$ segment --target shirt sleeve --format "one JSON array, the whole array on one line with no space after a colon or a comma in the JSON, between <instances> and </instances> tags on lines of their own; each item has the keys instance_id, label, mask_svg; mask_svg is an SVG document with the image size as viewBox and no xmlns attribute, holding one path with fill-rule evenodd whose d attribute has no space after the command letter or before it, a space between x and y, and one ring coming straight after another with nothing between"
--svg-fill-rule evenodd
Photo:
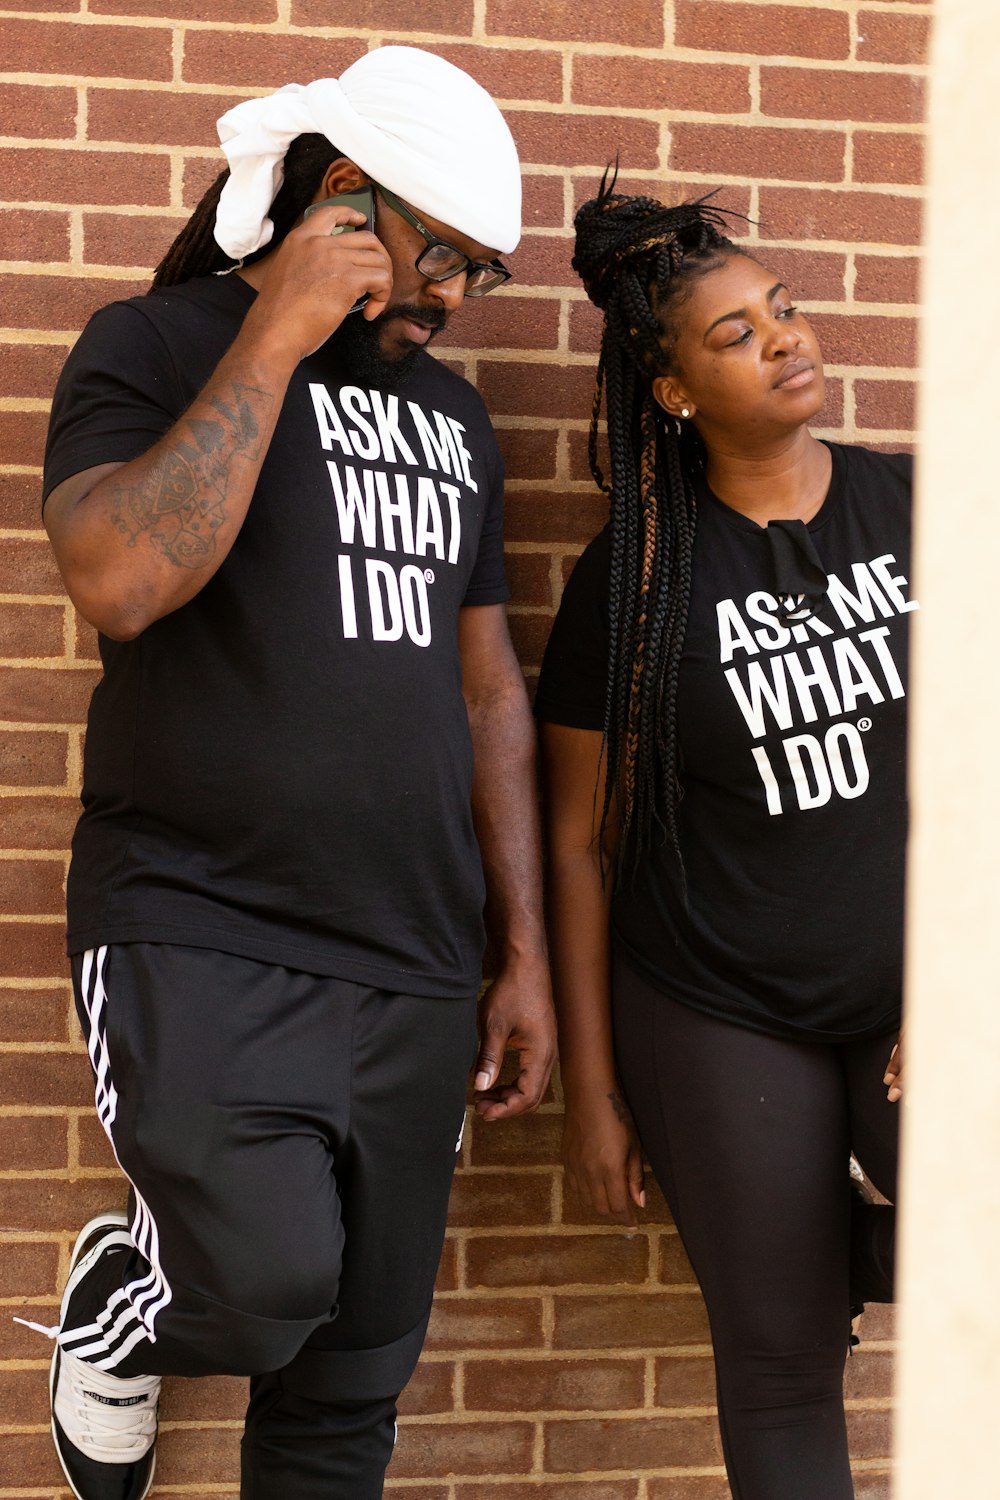
<instances>
[{"instance_id":1,"label":"shirt sleeve","mask_svg":"<svg viewBox=\"0 0 1000 1500\"><path fill-rule=\"evenodd\" d=\"M152 323L135 304L122 302L105 307L94 315L71 352L57 383L51 414L44 463L43 497L75 473L104 463L127 462L148 451L175 423L185 407L172 359Z\"/></svg>"},{"instance_id":2,"label":"shirt sleeve","mask_svg":"<svg viewBox=\"0 0 1000 1500\"><path fill-rule=\"evenodd\" d=\"M544 656L535 703L535 714L544 721L579 729L600 730L604 728L606 703L609 642L609 614L610 528L605 528L579 558L567 583Z\"/></svg>"},{"instance_id":3,"label":"shirt sleeve","mask_svg":"<svg viewBox=\"0 0 1000 1500\"><path fill-rule=\"evenodd\" d=\"M463 606L505 603L511 597L505 571L503 526L504 514L504 463L490 430L492 449L489 470L489 491L477 555L463 600Z\"/></svg>"}]
</instances>

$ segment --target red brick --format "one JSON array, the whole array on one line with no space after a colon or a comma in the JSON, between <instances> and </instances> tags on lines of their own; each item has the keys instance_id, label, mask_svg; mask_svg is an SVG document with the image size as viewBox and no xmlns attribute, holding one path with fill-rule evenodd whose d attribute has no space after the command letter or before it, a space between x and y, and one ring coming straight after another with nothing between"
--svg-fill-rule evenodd
<instances>
[{"instance_id":1,"label":"red brick","mask_svg":"<svg viewBox=\"0 0 1000 1500\"><path fill-rule=\"evenodd\" d=\"M238 1377L215 1376L192 1379L167 1380L163 1385L160 1412L161 1422L208 1421L242 1421L247 1403L247 1381Z\"/></svg>"},{"instance_id":2,"label":"red brick","mask_svg":"<svg viewBox=\"0 0 1000 1500\"><path fill-rule=\"evenodd\" d=\"M529 604L552 608L554 603L552 595L551 557L544 553L517 553L507 552L505 560L505 566L514 604Z\"/></svg>"},{"instance_id":3,"label":"red brick","mask_svg":"<svg viewBox=\"0 0 1000 1500\"><path fill-rule=\"evenodd\" d=\"M453 1412L455 1404L455 1372L452 1362L432 1362L425 1360L418 1365L398 1404L401 1417Z\"/></svg>"},{"instance_id":4,"label":"red brick","mask_svg":"<svg viewBox=\"0 0 1000 1500\"><path fill-rule=\"evenodd\" d=\"M40 1115L14 1116L0 1116L0 1159L5 1169L36 1171L67 1169L68 1160L67 1137L67 1125L65 1117ZM0 1410L5 1409L0 1399Z\"/></svg>"},{"instance_id":5,"label":"red brick","mask_svg":"<svg viewBox=\"0 0 1000 1500\"><path fill-rule=\"evenodd\" d=\"M659 47L664 43L662 7L650 5L604 5L597 7L583 7L575 0L487 0L486 27L488 33L495 36L516 36L558 41L612 42L627 46Z\"/></svg>"},{"instance_id":6,"label":"red brick","mask_svg":"<svg viewBox=\"0 0 1000 1500\"><path fill-rule=\"evenodd\" d=\"M0 449L7 462L26 465L40 465L43 456L48 419L46 412L28 411L0 411Z\"/></svg>"},{"instance_id":7,"label":"red brick","mask_svg":"<svg viewBox=\"0 0 1000 1500\"><path fill-rule=\"evenodd\" d=\"M80 723L85 717L91 694L99 675L90 669L26 668L0 668L0 718L10 723Z\"/></svg>"},{"instance_id":8,"label":"red brick","mask_svg":"<svg viewBox=\"0 0 1000 1500\"><path fill-rule=\"evenodd\" d=\"M0 474L0 529L37 529L41 523L41 482L39 477L31 474ZM2 576L6 565L3 558L3 547L0 543L0 576Z\"/></svg>"},{"instance_id":9,"label":"red brick","mask_svg":"<svg viewBox=\"0 0 1000 1500\"><path fill-rule=\"evenodd\" d=\"M694 1273L679 1237L676 1233L661 1235L658 1254L658 1263L657 1276L662 1283L672 1285L695 1285Z\"/></svg>"},{"instance_id":10,"label":"red brick","mask_svg":"<svg viewBox=\"0 0 1000 1500\"><path fill-rule=\"evenodd\" d=\"M509 625L511 637L518 658L525 670L537 670L540 666L552 625L552 615L548 613L519 613L515 611L509 617Z\"/></svg>"},{"instance_id":11,"label":"red brick","mask_svg":"<svg viewBox=\"0 0 1000 1500\"><path fill-rule=\"evenodd\" d=\"M794 297L803 301L842 301L845 295L846 257L840 253L777 247L766 245L753 248L753 253L786 282Z\"/></svg>"},{"instance_id":12,"label":"red brick","mask_svg":"<svg viewBox=\"0 0 1000 1500\"><path fill-rule=\"evenodd\" d=\"M660 1407L677 1408L714 1405L716 1400L714 1363L710 1355L664 1357L655 1361L655 1404Z\"/></svg>"},{"instance_id":13,"label":"red brick","mask_svg":"<svg viewBox=\"0 0 1000 1500\"><path fill-rule=\"evenodd\" d=\"M705 1466L719 1462L721 1455L715 1420L708 1416L683 1417L645 1416L639 1419L613 1418L597 1422L587 1419L549 1421L545 1423L545 1467L553 1471L576 1472L623 1469L629 1471L679 1466Z\"/></svg>"},{"instance_id":14,"label":"red brick","mask_svg":"<svg viewBox=\"0 0 1000 1500\"><path fill-rule=\"evenodd\" d=\"M87 133L89 140L154 144L205 145L217 142L216 119L246 96L237 92L217 95L146 89L94 89L89 90Z\"/></svg>"},{"instance_id":15,"label":"red brick","mask_svg":"<svg viewBox=\"0 0 1000 1500\"><path fill-rule=\"evenodd\" d=\"M37 137L46 139L71 138L75 134L77 105L75 91L69 88L46 85L8 84L0 84L0 134L13 137Z\"/></svg>"},{"instance_id":16,"label":"red brick","mask_svg":"<svg viewBox=\"0 0 1000 1500\"><path fill-rule=\"evenodd\" d=\"M150 272L161 260L176 236L187 222L187 215L148 215L93 213L84 215L84 257L89 265L99 265L148 268Z\"/></svg>"},{"instance_id":17,"label":"red brick","mask_svg":"<svg viewBox=\"0 0 1000 1500\"><path fill-rule=\"evenodd\" d=\"M850 49L849 21L845 13L815 5L773 5L733 4L725 0L677 0L674 45L708 51L747 53L766 56L803 56L816 58L847 59Z\"/></svg>"},{"instance_id":18,"label":"red brick","mask_svg":"<svg viewBox=\"0 0 1000 1500\"><path fill-rule=\"evenodd\" d=\"M466 1360L464 1374L464 1403L467 1410L524 1412L571 1411L597 1411L642 1407L644 1400L644 1369L642 1360L632 1359L561 1360L557 1359L505 1361L501 1366L495 1361Z\"/></svg>"},{"instance_id":19,"label":"red brick","mask_svg":"<svg viewBox=\"0 0 1000 1500\"><path fill-rule=\"evenodd\" d=\"M10 796L4 797L4 834L7 847L21 849L63 850L68 848L73 829L80 813L78 796L29 795L21 797Z\"/></svg>"},{"instance_id":20,"label":"red brick","mask_svg":"<svg viewBox=\"0 0 1000 1500\"><path fill-rule=\"evenodd\" d=\"M61 923L10 922L3 925L4 958L6 973L19 978L50 978L64 973L66 968L64 931Z\"/></svg>"},{"instance_id":21,"label":"red brick","mask_svg":"<svg viewBox=\"0 0 1000 1500\"><path fill-rule=\"evenodd\" d=\"M551 1177L545 1173L481 1173L462 1170L455 1174L449 1205L449 1222L454 1227L479 1227L501 1225L514 1222L524 1225L549 1223L551 1219Z\"/></svg>"},{"instance_id":22,"label":"red brick","mask_svg":"<svg viewBox=\"0 0 1000 1500\"><path fill-rule=\"evenodd\" d=\"M504 1123L503 1130L475 1116L472 1127L472 1161L475 1166L498 1166L551 1165L559 1163L563 1118L561 1114L544 1113L518 1117ZM548 554L541 554L549 567Z\"/></svg>"},{"instance_id":23,"label":"red brick","mask_svg":"<svg viewBox=\"0 0 1000 1500\"><path fill-rule=\"evenodd\" d=\"M558 176L545 176L529 173L522 176L522 219L525 229L538 228L558 228L563 226L565 217L563 179Z\"/></svg>"},{"instance_id":24,"label":"red brick","mask_svg":"<svg viewBox=\"0 0 1000 1500\"><path fill-rule=\"evenodd\" d=\"M452 1493L450 1487L445 1485L414 1485L410 1482L403 1485L396 1485L393 1480L388 1479L385 1492L392 1500L392 1496L398 1496L402 1500L452 1500Z\"/></svg>"},{"instance_id":25,"label":"red brick","mask_svg":"<svg viewBox=\"0 0 1000 1500\"><path fill-rule=\"evenodd\" d=\"M599 350L603 326L603 317L601 312L589 302L577 301L570 306L569 321L569 349L575 353L587 353L595 356L594 365L591 375L592 381L596 372L596 357ZM582 417L589 413L589 408L580 407L575 415Z\"/></svg>"},{"instance_id":26,"label":"red brick","mask_svg":"<svg viewBox=\"0 0 1000 1500\"><path fill-rule=\"evenodd\" d=\"M826 395L824 404L814 420L816 427L836 428L841 426L843 422L844 400L843 380L826 375Z\"/></svg>"},{"instance_id":27,"label":"red brick","mask_svg":"<svg viewBox=\"0 0 1000 1500\"><path fill-rule=\"evenodd\" d=\"M520 428L502 428L496 434L499 447L504 460L507 482L526 479L552 479L556 473L557 433L551 430L532 430Z\"/></svg>"},{"instance_id":28,"label":"red brick","mask_svg":"<svg viewBox=\"0 0 1000 1500\"><path fill-rule=\"evenodd\" d=\"M68 214L63 212L23 209L0 209L0 236L10 260L32 262L55 262L68 260L70 248Z\"/></svg>"},{"instance_id":29,"label":"red brick","mask_svg":"<svg viewBox=\"0 0 1000 1500\"><path fill-rule=\"evenodd\" d=\"M100 658L97 631L73 609L72 614L72 625L73 635L71 655L77 661L84 661L99 663Z\"/></svg>"},{"instance_id":30,"label":"red brick","mask_svg":"<svg viewBox=\"0 0 1000 1500\"><path fill-rule=\"evenodd\" d=\"M555 350L558 344L560 305L555 298L521 297L514 295L498 295L481 299L467 299L449 323L447 333L441 336L441 342L455 347L492 350L515 349Z\"/></svg>"},{"instance_id":31,"label":"red brick","mask_svg":"<svg viewBox=\"0 0 1000 1500\"><path fill-rule=\"evenodd\" d=\"M277 18L276 0L213 0L209 10L203 0L89 0L88 10L94 14L136 16L148 17L153 20L184 19L203 20L207 17L216 23L227 22L231 24L249 23L264 24L274 22Z\"/></svg>"},{"instance_id":32,"label":"red brick","mask_svg":"<svg viewBox=\"0 0 1000 1500\"><path fill-rule=\"evenodd\" d=\"M517 285L543 286L556 288L579 287L579 280L571 265L574 243L573 236L529 234L523 238L518 248L512 255L503 257L511 272Z\"/></svg>"},{"instance_id":33,"label":"red brick","mask_svg":"<svg viewBox=\"0 0 1000 1500\"><path fill-rule=\"evenodd\" d=\"M27 19L10 19L4 26L4 67L7 72L64 74L74 78L107 77L140 78L166 81L172 77L171 32L168 27L129 27L38 21Z\"/></svg>"},{"instance_id":34,"label":"red brick","mask_svg":"<svg viewBox=\"0 0 1000 1500\"><path fill-rule=\"evenodd\" d=\"M865 1400L890 1395L893 1389L893 1355L891 1351L869 1348L863 1341L860 1347L848 1361L845 1370L845 1397L849 1400Z\"/></svg>"},{"instance_id":35,"label":"red brick","mask_svg":"<svg viewBox=\"0 0 1000 1500\"><path fill-rule=\"evenodd\" d=\"M640 1214L642 1228L666 1227L672 1223L670 1213L656 1182L647 1166L645 1173L646 1208ZM562 1223L574 1225L599 1224L607 1226L609 1222L607 1217L582 1208L567 1181L565 1185Z\"/></svg>"},{"instance_id":36,"label":"red brick","mask_svg":"<svg viewBox=\"0 0 1000 1500\"><path fill-rule=\"evenodd\" d=\"M291 81L306 83L318 77L337 76L365 50L357 41L265 33L252 34L213 30L209 31L190 31L185 34L182 75L187 82L231 85L235 78L242 89L280 87ZM205 137L203 145L215 144L217 136L213 128ZM326 4L327 25L330 12Z\"/></svg>"},{"instance_id":37,"label":"red brick","mask_svg":"<svg viewBox=\"0 0 1000 1500\"><path fill-rule=\"evenodd\" d=\"M903 64L911 63L920 64L927 62L930 33L930 17L916 14L895 14L870 10L861 10L858 15L858 37L857 56L861 61Z\"/></svg>"},{"instance_id":38,"label":"red brick","mask_svg":"<svg viewBox=\"0 0 1000 1500\"><path fill-rule=\"evenodd\" d=\"M109 150L34 147L8 147L0 151L0 163L10 200L76 204L80 203L166 205L169 198L170 163L164 155L144 154L140 159L132 152Z\"/></svg>"},{"instance_id":39,"label":"red brick","mask_svg":"<svg viewBox=\"0 0 1000 1500\"><path fill-rule=\"evenodd\" d=\"M25 660L40 658L62 657L65 653L65 610L62 606L33 604L23 605L6 604L0 611L0 657ZM0 434L4 426L0 422Z\"/></svg>"},{"instance_id":40,"label":"red brick","mask_svg":"<svg viewBox=\"0 0 1000 1500\"><path fill-rule=\"evenodd\" d=\"M893 1486L891 1466L881 1473L869 1470L859 1472L854 1474L855 1500L891 1500Z\"/></svg>"},{"instance_id":41,"label":"red brick","mask_svg":"<svg viewBox=\"0 0 1000 1500\"><path fill-rule=\"evenodd\" d=\"M588 413L593 392L594 370L589 366L493 361L481 358L478 367L477 386L491 414L504 415L580 418Z\"/></svg>"},{"instance_id":42,"label":"red brick","mask_svg":"<svg viewBox=\"0 0 1000 1500\"><path fill-rule=\"evenodd\" d=\"M5 1239L0 1250L0 1298L55 1296L57 1286L59 1247L55 1242L13 1241ZM5 1346L5 1358L11 1357Z\"/></svg>"},{"instance_id":43,"label":"red brick","mask_svg":"<svg viewBox=\"0 0 1000 1500\"><path fill-rule=\"evenodd\" d=\"M852 177L855 182L879 182L920 185L924 178L924 141L922 136L895 132L870 132L858 131L854 138Z\"/></svg>"},{"instance_id":44,"label":"red brick","mask_svg":"<svg viewBox=\"0 0 1000 1500\"><path fill-rule=\"evenodd\" d=\"M22 990L0 989L0 1042L66 1042L68 1038L69 1000L66 988L54 987L50 989L26 989Z\"/></svg>"},{"instance_id":45,"label":"red brick","mask_svg":"<svg viewBox=\"0 0 1000 1500\"><path fill-rule=\"evenodd\" d=\"M12 396L43 398L51 396L57 378L65 359L66 351L62 346L43 344L36 345L16 344L5 347L3 356L5 379L5 394Z\"/></svg>"},{"instance_id":46,"label":"red brick","mask_svg":"<svg viewBox=\"0 0 1000 1500\"><path fill-rule=\"evenodd\" d=\"M534 1431L533 1423L516 1421L479 1423L457 1422L440 1424L409 1424L400 1429L399 1439L392 1460L393 1476L398 1479L431 1477L440 1473L473 1475L529 1472L532 1466Z\"/></svg>"},{"instance_id":47,"label":"red brick","mask_svg":"<svg viewBox=\"0 0 1000 1500\"><path fill-rule=\"evenodd\" d=\"M65 1229L68 1225L75 1230L96 1214L124 1205L127 1189L124 1177L118 1185L101 1178L85 1179L70 1183L56 1178L34 1179L9 1179L3 1186L5 1224L11 1228L34 1233ZM45 1322L47 1318L32 1314L40 1321ZM36 1342L33 1347L37 1358L38 1346ZM5 1482L9 1482L9 1476L5 1473Z\"/></svg>"},{"instance_id":48,"label":"red brick","mask_svg":"<svg viewBox=\"0 0 1000 1500\"><path fill-rule=\"evenodd\" d=\"M581 1482L569 1480L529 1481L525 1483L509 1482L493 1479L484 1485L472 1483L455 1485L455 1500L636 1500L638 1493L638 1479L596 1480L592 1478Z\"/></svg>"},{"instance_id":49,"label":"red brick","mask_svg":"<svg viewBox=\"0 0 1000 1500\"><path fill-rule=\"evenodd\" d=\"M441 1292L455 1290L458 1285L458 1249L456 1240L447 1235L444 1244L435 1283L435 1292Z\"/></svg>"},{"instance_id":50,"label":"red brick","mask_svg":"<svg viewBox=\"0 0 1000 1500\"><path fill-rule=\"evenodd\" d=\"M0 909L7 915L60 915L64 907L64 872L61 860L32 860L0 859Z\"/></svg>"},{"instance_id":51,"label":"red brick","mask_svg":"<svg viewBox=\"0 0 1000 1500\"><path fill-rule=\"evenodd\" d=\"M559 103L563 95L563 70L561 53L555 50L521 49L509 46L476 46L434 45L434 51L471 75L497 100L538 100Z\"/></svg>"},{"instance_id":52,"label":"red brick","mask_svg":"<svg viewBox=\"0 0 1000 1500\"><path fill-rule=\"evenodd\" d=\"M582 1348L656 1348L662 1346L708 1343L709 1338L707 1320L701 1299L697 1295L658 1291L651 1294L557 1296L553 1347L559 1349Z\"/></svg>"},{"instance_id":53,"label":"red brick","mask_svg":"<svg viewBox=\"0 0 1000 1500\"><path fill-rule=\"evenodd\" d=\"M687 123L681 122L672 126L671 167L683 171L698 171L758 179L773 178L835 183L844 177L846 135L839 131Z\"/></svg>"},{"instance_id":54,"label":"red brick","mask_svg":"<svg viewBox=\"0 0 1000 1500\"><path fill-rule=\"evenodd\" d=\"M31 538L8 538L0 540L0 593L63 595L64 589L48 540ZM36 508L33 525L41 524L40 483L36 480L34 484L36 491Z\"/></svg>"},{"instance_id":55,"label":"red brick","mask_svg":"<svg viewBox=\"0 0 1000 1500\"><path fill-rule=\"evenodd\" d=\"M195 208L205 193L214 183L227 164L221 155L208 158L197 157L186 160L183 176L182 201L186 215Z\"/></svg>"},{"instance_id":56,"label":"red brick","mask_svg":"<svg viewBox=\"0 0 1000 1500\"><path fill-rule=\"evenodd\" d=\"M648 1500L730 1500L731 1492L724 1476L695 1476L673 1477L666 1479L650 1477L647 1490Z\"/></svg>"},{"instance_id":57,"label":"red brick","mask_svg":"<svg viewBox=\"0 0 1000 1500\"><path fill-rule=\"evenodd\" d=\"M77 13L80 9L80 0L32 0L31 10L38 13L45 12L70 12ZM0 0L0 13L5 13L25 10L23 0Z\"/></svg>"},{"instance_id":58,"label":"red brick","mask_svg":"<svg viewBox=\"0 0 1000 1500\"><path fill-rule=\"evenodd\" d=\"M645 109L706 112L716 114L743 114L750 107L749 72L746 66L613 56L578 55L573 60L572 96L573 102L608 107L621 106L622 101L632 101Z\"/></svg>"},{"instance_id":59,"label":"red brick","mask_svg":"<svg viewBox=\"0 0 1000 1500\"><path fill-rule=\"evenodd\" d=\"M924 80L914 75L887 73L882 70L867 72L764 66L761 75L761 109L764 116L809 119L852 120L864 122L919 123L924 115Z\"/></svg>"},{"instance_id":60,"label":"red brick","mask_svg":"<svg viewBox=\"0 0 1000 1500\"><path fill-rule=\"evenodd\" d=\"M915 366L917 358L916 336L917 328L915 320L907 318L817 313L810 317L826 361L832 364L871 366Z\"/></svg>"},{"instance_id":61,"label":"red brick","mask_svg":"<svg viewBox=\"0 0 1000 1500\"><path fill-rule=\"evenodd\" d=\"M892 1451L892 1412L888 1410L849 1410L847 1414L848 1434L852 1457L868 1459L882 1457L888 1458Z\"/></svg>"},{"instance_id":62,"label":"red brick","mask_svg":"<svg viewBox=\"0 0 1000 1500\"><path fill-rule=\"evenodd\" d=\"M96 1115L91 1113L80 1116L78 1123L79 1165L86 1169L108 1171L115 1170L115 1159L107 1136Z\"/></svg>"},{"instance_id":63,"label":"red brick","mask_svg":"<svg viewBox=\"0 0 1000 1500\"><path fill-rule=\"evenodd\" d=\"M856 272L854 294L856 301L863 302L913 303L919 301L919 282L921 271L921 261L915 257L897 257L870 255L858 255L856 259Z\"/></svg>"},{"instance_id":64,"label":"red brick","mask_svg":"<svg viewBox=\"0 0 1000 1500\"><path fill-rule=\"evenodd\" d=\"M509 540L551 541L566 545L584 544L592 539L608 519L608 499L594 487L587 492L557 493L519 493L515 491L507 494L505 502L505 532Z\"/></svg>"},{"instance_id":65,"label":"red brick","mask_svg":"<svg viewBox=\"0 0 1000 1500\"><path fill-rule=\"evenodd\" d=\"M0 1370L0 1409L5 1413L5 1421L13 1425L47 1424L49 1407L47 1383L37 1370Z\"/></svg>"},{"instance_id":66,"label":"red brick","mask_svg":"<svg viewBox=\"0 0 1000 1500\"><path fill-rule=\"evenodd\" d=\"M914 429L916 422L916 404L917 388L915 382L890 380L881 381L860 379L855 384L856 421L858 428Z\"/></svg>"},{"instance_id":67,"label":"red brick","mask_svg":"<svg viewBox=\"0 0 1000 1500\"><path fill-rule=\"evenodd\" d=\"M241 1434L239 1428L204 1428L184 1427L163 1435L157 1444L156 1486L198 1487L219 1485L228 1482L235 1484L240 1468L239 1446Z\"/></svg>"},{"instance_id":68,"label":"red brick","mask_svg":"<svg viewBox=\"0 0 1000 1500\"><path fill-rule=\"evenodd\" d=\"M448 1296L435 1299L425 1347L429 1350L459 1352L467 1350L540 1348L543 1343L540 1300L528 1297L506 1298L454 1297Z\"/></svg>"},{"instance_id":69,"label":"red brick","mask_svg":"<svg viewBox=\"0 0 1000 1500\"><path fill-rule=\"evenodd\" d=\"M521 160L533 164L560 165L582 171L588 166L601 171L618 154L638 169L652 169L657 165L659 146L659 126L654 122L640 119L507 110L505 115L515 140Z\"/></svg>"},{"instance_id":70,"label":"red brick","mask_svg":"<svg viewBox=\"0 0 1000 1500\"><path fill-rule=\"evenodd\" d=\"M835 243L870 242L917 246L921 239L921 205L918 199L877 192L859 192L801 188L765 187L760 192L760 232L763 237L796 240L829 240Z\"/></svg>"},{"instance_id":71,"label":"red brick","mask_svg":"<svg viewBox=\"0 0 1000 1500\"><path fill-rule=\"evenodd\" d=\"M648 1273L648 1243L645 1237L614 1232L606 1235L571 1234L567 1235L486 1237L469 1240L466 1249L467 1282L470 1287L563 1286L570 1284L623 1284L644 1282Z\"/></svg>"}]
</instances>

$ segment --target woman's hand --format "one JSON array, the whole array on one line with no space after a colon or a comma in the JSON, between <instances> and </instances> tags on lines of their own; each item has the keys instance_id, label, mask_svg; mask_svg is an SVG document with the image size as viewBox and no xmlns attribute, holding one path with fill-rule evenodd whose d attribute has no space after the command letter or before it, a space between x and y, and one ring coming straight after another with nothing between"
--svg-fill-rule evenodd
<instances>
[{"instance_id":1,"label":"woman's hand","mask_svg":"<svg viewBox=\"0 0 1000 1500\"><path fill-rule=\"evenodd\" d=\"M567 1176L583 1205L631 1227L637 1227L636 1207L645 1208L644 1177L641 1152L635 1130L617 1087L607 1094L590 1096L585 1105L567 1106L563 1138L563 1154Z\"/></svg>"},{"instance_id":2,"label":"woman's hand","mask_svg":"<svg viewBox=\"0 0 1000 1500\"><path fill-rule=\"evenodd\" d=\"M894 1104L903 1096L903 1033L901 1029L887 1065L883 1081L888 1087L887 1099Z\"/></svg>"}]
</instances>

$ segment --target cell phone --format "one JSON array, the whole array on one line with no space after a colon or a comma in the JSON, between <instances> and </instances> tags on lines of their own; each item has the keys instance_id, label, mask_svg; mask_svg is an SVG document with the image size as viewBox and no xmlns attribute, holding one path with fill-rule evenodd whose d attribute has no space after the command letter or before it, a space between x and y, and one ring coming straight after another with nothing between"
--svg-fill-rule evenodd
<instances>
[{"instance_id":1,"label":"cell phone","mask_svg":"<svg viewBox=\"0 0 1000 1500\"><path fill-rule=\"evenodd\" d=\"M337 235L359 229L374 230L374 190L370 185L366 185L356 190L339 194L309 205L305 210L303 217L307 218L318 209L330 206L343 205L364 214L366 222L361 226L346 224L336 226L330 231L331 235ZM349 314L360 310L368 300L367 293L349 309Z\"/></svg>"}]
</instances>

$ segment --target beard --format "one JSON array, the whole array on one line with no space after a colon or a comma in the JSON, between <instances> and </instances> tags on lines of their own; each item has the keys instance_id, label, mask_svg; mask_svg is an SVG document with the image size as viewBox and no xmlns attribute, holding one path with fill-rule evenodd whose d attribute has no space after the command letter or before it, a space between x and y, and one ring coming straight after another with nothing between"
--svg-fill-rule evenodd
<instances>
[{"instance_id":1,"label":"beard","mask_svg":"<svg viewBox=\"0 0 1000 1500\"><path fill-rule=\"evenodd\" d=\"M381 330L390 319L400 317L410 318L432 328L431 338L445 326L447 315L443 307L428 307L413 303L392 304L373 320L369 321L357 314L349 314L328 342L354 384L384 390L393 390L407 383L425 345L399 344L400 352L389 355L385 353L380 340Z\"/></svg>"}]
</instances>

